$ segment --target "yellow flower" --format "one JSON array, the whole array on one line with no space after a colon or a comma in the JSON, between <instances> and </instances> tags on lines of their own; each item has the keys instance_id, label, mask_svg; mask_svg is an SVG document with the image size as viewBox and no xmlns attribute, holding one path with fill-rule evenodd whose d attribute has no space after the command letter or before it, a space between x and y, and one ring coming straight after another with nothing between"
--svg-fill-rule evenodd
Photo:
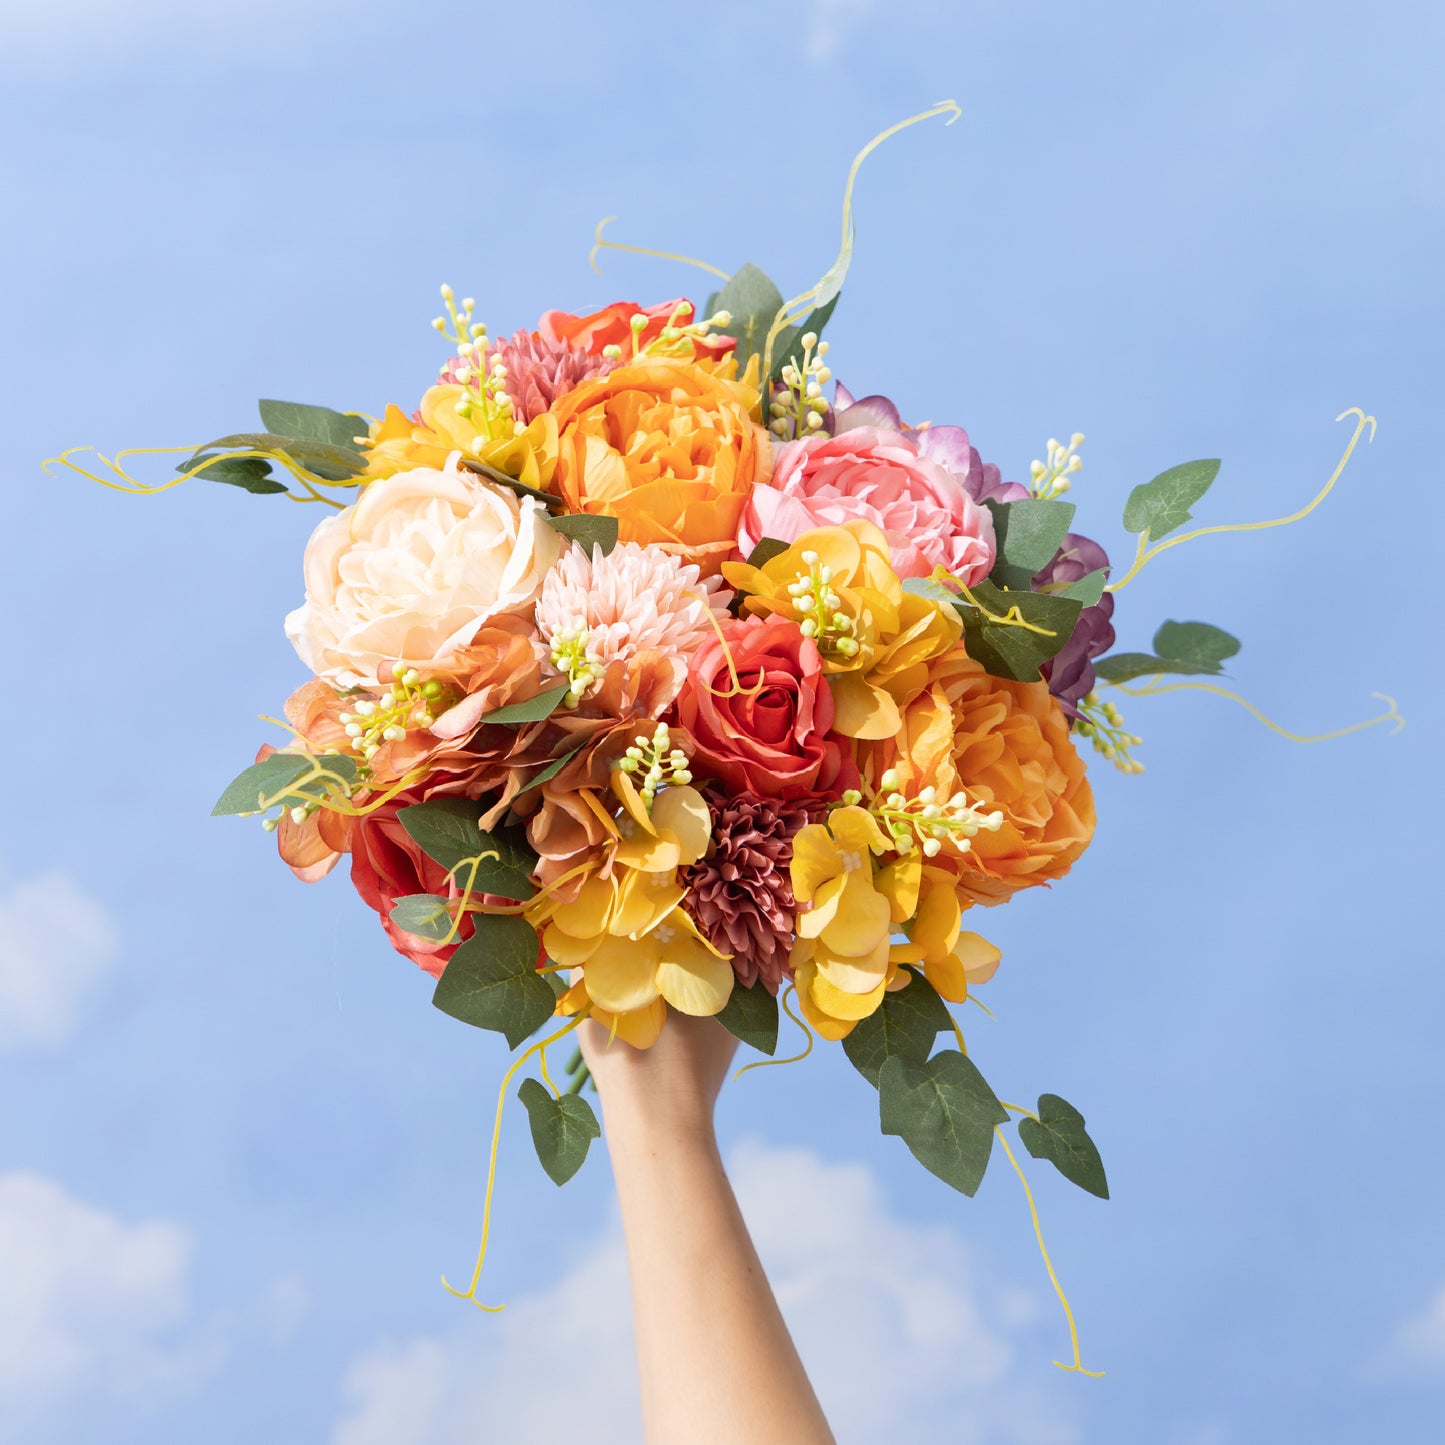
<instances>
[{"instance_id":1,"label":"yellow flower","mask_svg":"<svg viewBox=\"0 0 1445 1445\"><path fill-rule=\"evenodd\" d=\"M961 929L962 910L955 875L943 869L929 867L921 869L924 887L915 918L905 928L910 942L892 947L890 957L895 966L907 963L922 963L925 977L943 999L959 1004L967 1000L968 984L983 984L995 974L1002 952L979 934Z\"/></svg>"},{"instance_id":2,"label":"yellow flower","mask_svg":"<svg viewBox=\"0 0 1445 1445\"><path fill-rule=\"evenodd\" d=\"M870 522L856 521L810 531L760 568L742 562L723 565L726 580L745 595L744 611L757 614L778 614L794 619L817 644L836 704L834 729L843 735L863 739L892 738L901 726L901 711L929 682L929 664L949 651L960 639L963 626L955 608L904 591L892 565L887 537Z\"/></svg>"}]
</instances>

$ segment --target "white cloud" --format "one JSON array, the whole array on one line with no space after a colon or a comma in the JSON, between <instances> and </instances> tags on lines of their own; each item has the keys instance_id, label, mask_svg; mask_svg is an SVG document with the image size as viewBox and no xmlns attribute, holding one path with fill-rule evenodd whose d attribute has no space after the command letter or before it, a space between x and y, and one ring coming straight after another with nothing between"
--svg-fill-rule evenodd
<instances>
[{"instance_id":1,"label":"white cloud","mask_svg":"<svg viewBox=\"0 0 1445 1445\"><path fill-rule=\"evenodd\" d=\"M11 885L0 892L0 1051L27 1045L53 1045L64 1041L73 1030L89 998L115 958L118 936L107 912L64 873L52 872Z\"/></svg>"},{"instance_id":2,"label":"white cloud","mask_svg":"<svg viewBox=\"0 0 1445 1445\"><path fill-rule=\"evenodd\" d=\"M183 1228L166 1220L130 1223L75 1198L56 1182L33 1172L13 1171L0 1176L0 1436L31 1439L83 1409L146 1403L198 1382L215 1362L216 1350L191 1325L189 1297L191 1240Z\"/></svg>"},{"instance_id":3,"label":"white cloud","mask_svg":"<svg viewBox=\"0 0 1445 1445\"><path fill-rule=\"evenodd\" d=\"M1378 1352L1367 1373L1376 1380L1395 1380L1404 1377L1445 1377L1445 1285L1441 1285L1423 1311L1407 1319L1398 1326L1385 1349Z\"/></svg>"},{"instance_id":4,"label":"white cloud","mask_svg":"<svg viewBox=\"0 0 1445 1445\"><path fill-rule=\"evenodd\" d=\"M873 9L873 0L812 0L812 10L805 50L806 59L813 65L822 66L834 58L847 40Z\"/></svg>"},{"instance_id":5,"label":"white cloud","mask_svg":"<svg viewBox=\"0 0 1445 1445\"><path fill-rule=\"evenodd\" d=\"M953 1231L911 1224L891 1213L874 1174L860 1165L826 1163L808 1150L776 1150L753 1144L737 1150L729 1166L740 1202L815 1387L843 1445L909 1440L912 1445L1069 1445L1079 1437L1068 1413L1057 1407L1046 1344L1030 1344L1027 1388L1016 1366L1017 1332L1032 1314L1013 1293L985 1284L969 1252ZM575 1434L578 1420L586 1420L590 1445L632 1445L640 1436L623 1245L615 1225L571 1272L547 1290L513 1303L504 1315L466 1321L454 1334L379 1346L354 1362L343 1384L344 1411L331 1445L445 1445L463 1438L506 1439L514 1445L547 1445Z\"/></svg>"}]
</instances>

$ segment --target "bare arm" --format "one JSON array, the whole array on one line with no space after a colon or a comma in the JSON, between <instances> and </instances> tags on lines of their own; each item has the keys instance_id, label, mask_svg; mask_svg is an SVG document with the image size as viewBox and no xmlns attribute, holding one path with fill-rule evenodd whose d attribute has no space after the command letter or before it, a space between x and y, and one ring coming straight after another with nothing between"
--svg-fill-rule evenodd
<instances>
[{"instance_id":1,"label":"bare arm","mask_svg":"<svg viewBox=\"0 0 1445 1445\"><path fill-rule=\"evenodd\" d=\"M830 1445L834 1441L768 1283L723 1169L713 1127L713 1108L737 1044L718 1022L670 1013L659 1040L646 1052L615 1040L590 1021L581 1031L582 1047L599 1090L628 1251L645 1437L650 1445Z\"/></svg>"}]
</instances>

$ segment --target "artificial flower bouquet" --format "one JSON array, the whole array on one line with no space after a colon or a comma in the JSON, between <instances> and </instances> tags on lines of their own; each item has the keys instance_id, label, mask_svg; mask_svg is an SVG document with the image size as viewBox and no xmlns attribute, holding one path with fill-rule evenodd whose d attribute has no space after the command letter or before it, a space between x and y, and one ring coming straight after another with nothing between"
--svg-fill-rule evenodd
<instances>
[{"instance_id":1,"label":"artificial flower bouquet","mask_svg":"<svg viewBox=\"0 0 1445 1445\"><path fill-rule=\"evenodd\" d=\"M1122 520L1137 540L1133 568L1117 582L1101 545L1076 530L1068 492L1084 437L1050 442L1023 482L1006 481L957 424L909 425L888 395L857 396L834 378L826 331L852 244L847 219L843 256L818 286L788 302L756 266L742 266L705 302L615 303L587 315L548 310L534 327L496 338L443 286L450 355L414 404L365 415L263 400L260 432L225 436L193 453L178 472L326 507L304 553L305 599L285 629L311 676L285 704L289 742L267 748L223 793L215 812L260 816L296 876L315 882L346 860L354 886L397 950L434 977L437 1007L522 1049L503 1086L532 1058L541 1072L519 1089L543 1168L560 1185L578 1169L598 1128L574 1062L566 1088L554 1085L546 1053L589 1016L630 1047L649 1048L675 1011L713 1017L765 1056L777 1051L781 1009L806 1041L834 1040L878 1094L880 1125L950 1186L974 1194L1014 1108L1024 1149L1094 1195L1108 1197L1104 1168L1078 1109L1050 1093L1029 1110L1001 1103L968 1052L955 1014L999 967L1000 953L974 925L981 911L1064 876L1090 843L1096 810L1081 744L1128 772L1141 771L1118 709L1095 689L1169 674L1216 675L1239 644L1204 622L1165 622L1148 653L1112 653L1114 593L1184 525L1219 463L1188 461L1133 489Z\"/></svg>"}]
</instances>

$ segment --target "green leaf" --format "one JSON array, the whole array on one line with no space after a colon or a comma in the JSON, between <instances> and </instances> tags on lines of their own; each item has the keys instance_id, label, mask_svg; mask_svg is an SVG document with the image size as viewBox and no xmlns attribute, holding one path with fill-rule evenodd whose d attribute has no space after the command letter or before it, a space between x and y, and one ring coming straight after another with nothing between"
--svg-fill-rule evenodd
<instances>
[{"instance_id":1,"label":"green leaf","mask_svg":"<svg viewBox=\"0 0 1445 1445\"><path fill-rule=\"evenodd\" d=\"M523 918L483 914L475 916L476 932L455 950L436 987L432 1001L438 1009L470 1025L502 1033L513 1049L553 1017L555 997L546 977L537 971L539 945L537 933Z\"/></svg>"},{"instance_id":2,"label":"green leaf","mask_svg":"<svg viewBox=\"0 0 1445 1445\"><path fill-rule=\"evenodd\" d=\"M277 752L241 772L226 788L213 808L211 816L247 814L261 811L265 800L285 788L310 769L311 763L307 757L291 753Z\"/></svg>"},{"instance_id":3,"label":"green leaf","mask_svg":"<svg viewBox=\"0 0 1445 1445\"><path fill-rule=\"evenodd\" d=\"M960 604L967 653L994 675L1025 682L1038 681L1040 666L1067 645L1083 606L1078 600L1058 595L1000 589L987 580L971 588L974 597L993 615L1006 615L1015 607L1024 620L1045 630L1039 633L1020 626L991 622L978 610L964 603Z\"/></svg>"},{"instance_id":4,"label":"green leaf","mask_svg":"<svg viewBox=\"0 0 1445 1445\"><path fill-rule=\"evenodd\" d=\"M884 993L882 1003L872 1014L860 1020L842 1041L845 1055L874 1087L878 1087L881 1068L886 1060L893 1057L919 1063L927 1060L939 1032L950 1028L950 1015L944 1002L923 976L910 970L912 981L900 990Z\"/></svg>"},{"instance_id":5,"label":"green leaf","mask_svg":"<svg viewBox=\"0 0 1445 1445\"><path fill-rule=\"evenodd\" d=\"M773 538L763 537L754 547L746 560L749 566L761 568L769 561L787 551L791 544Z\"/></svg>"},{"instance_id":6,"label":"green leaf","mask_svg":"<svg viewBox=\"0 0 1445 1445\"><path fill-rule=\"evenodd\" d=\"M438 895L428 894L414 894L398 898L394 903L389 916L392 923L402 930L433 941L441 941L450 933L453 921L448 908L448 900Z\"/></svg>"},{"instance_id":7,"label":"green leaf","mask_svg":"<svg viewBox=\"0 0 1445 1445\"><path fill-rule=\"evenodd\" d=\"M1101 600L1108 573L1108 568L1101 568L1090 573L1076 582L1060 589L1054 594L1079 601L1083 607L1090 607L1095 605Z\"/></svg>"},{"instance_id":8,"label":"green leaf","mask_svg":"<svg viewBox=\"0 0 1445 1445\"><path fill-rule=\"evenodd\" d=\"M193 459L178 470L193 471L204 480L237 486L253 494L282 494L288 491L287 486L272 475L272 466L266 459L257 457L228 457L213 461L202 455Z\"/></svg>"},{"instance_id":9,"label":"green leaf","mask_svg":"<svg viewBox=\"0 0 1445 1445\"><path fill-rule=\"evenodd\" d=\"M1032 1156L1052 1163L1066 1179L1099 1198L1108 1199L1109 1194L1104 1167L1098 1150L1085 1128L1085 1117L1064 1099L1051 1093L1039 1096L1037 1122L1026 1117L1019 1120L1019 1137Z\"/></svg>"},{"instance_id":10,"label":"green leaf","mask_svg":"<svg viewBox=\"0 0 1445 1445\"><path fill-rule=\"evenodd\" d=\"M931 1172L970 1197L980 1185L990 1157L994 1127L1006 1121L1007 1114L971 1060L957 1050L946 1050L924 1063L893 1056L883 1061L879 1076L880 1120L883 1133L901 1136L915 1157Z\"/></svg>"},{"instance_id":11,"label":"green leaf","mask_svg":"<svg viewBox=\"0 0 1445 1445\"><path fill-rule=\"evenodd\" d=\"M580 543L590 557L594 547L599 547L605 556L616 546L620 526L616 517L575 513L548 517L548 522L553 529L569 540Z\"/></svg>"},{"instance_id":12,"label":"green leaf","mask_svg":"<svg viewBox=\"0 0 1445 1445\"><path fill-rule=\"evenodd\" d=\"M928 598L931 600L952 606L963 613L967 605L959 593L951 590L929 577L923 576L916 576L903 579L901 584L904 592Z\"/></svg>"},{"instance_id":13,"label":"green leaf","mask_svg":"<svg viewBox=\"0 0 1445 1445\"><path fill-rule=\"evenodd\" d=\"M985 503L994 517L996 540L996 563L991 575L996 584L1015 590L1029 590L1035 575L1053 559L1069 529L1075 512L1074 504L1053 500L1022 499L1007 503L990 500Z\"/></svg>"},{"instance_id":14,"label":"green leaf","mask_svg":"<svg viewBox=\"0 0 1445 1445\"><path fill-rule=\"evenodd\" d=\"M233 434L205 443L179 470L189 470L197 459L211 452L267 452L287 455L303 469L322 480L345 481L357 476L366 467L366 457L354 448L267 432Z\"/></svg>"},{"instance_id":15,"label":"green leaf","mask_svg":"<svg viewBox=\"0 0 1445 1445\"><path fill-rule=\"evenodd\" d=\"M1095 659L1093 664L1096 678L1102 682L1119 683L1147 676L1169 673L1180 675L1212 674L1219 670L1171 662L1148 653L1123 652Z\"/></svg>"},{"instance_id":16,"label":"green leaf","mask_svg":"<svg viewBox=\"0 0 1445 1445\"><path fill-rule=\"evenodd\" d=\"M1169 469L1149 481L1134 488L1127 499L1123 515L1123 525L1128 532L1138 534L1147 531L1151 540L1159 540L1191 519L1190 507L1201 498L1213 483L1221 464L1217 458L1187 462Z\"/></svg>"},{"instance_id":17,"label":"green leaf","mask_svg":"<svg viewBox=\"0 0 1445 1445\"><path fill-rule=\"evenodd\" d=\"M782 368L790 361L801 369L803 357L802 337L811 331L821 339L823 331L835 308L840 297L835 294L823 305L814 309L799 325L784 329L775 341L770 385L780 383ZM769 317L768 326L764 330L764 336L773 319Z\"/></svg>"},{"instance_id":18,"label":"green leaf","mask_svg":"<svg viewBox=\"0 0 1445 1445\"><path fill-rule=\"evenodd\" d=\"M520 495L529 497L542 503L550 509L560 506L560 499L556 496L531 487L502 471L475 459L463 457L456 462L459 468L480 476L493 483L509 489Z\"/></svg>"},{"instance_id":19,"label":"green leaf","mask_svg":"<svg viewBox=\"0 0 1445 1445\"><path fill-rule=\"evenodd\" d=\"M518 790L518 796L536 787L540 786L558 774L573 758L582 749L581 744L550 763Z\"/></svg>"},{"instance_id":20,"label":"green leaf","mask_svg":"<svg viewBox=\"0 0 1445 1445\"><path fill-rule=\"evenodd\" d=\"M729 325L720 329L720 333L736 337L738 344L736 350L739 373L743 371L753 355L762 353L768 332L784 302L784 297L768 276L753 263L746 263L728 280L712 302L709 315L724 308L732 315Z\"/></svg>"},{"instance_id":21,"label":"green leaf","mask_svg":"<svg viewBox=\"0 0 1445 1445\"><path fill-rule=\"evenodd\" d=\"M577 1094L566 1094L556 1099L537 1079L529 1077L523 1080L517 1095L527 1109L534 1146L544 1171L560 1187L574 1176L585 1160L592 1140L600 1137L600 1126L590 1105Z\"/></svg>"},{"instance_id":22,"label":"green leaf","mask_svg":"<svg viewBox=\"0 0 1445 1445\"><path fill-rule=\"evenodd\" d=\"M358 449L361 444L357 439L367 437L369 425L363 417L341 413L326 407L263 399L257 404L262 423L268 432L302 441L325 444L349 450Z\"/></svg>"},{"instance_id":23,"label":"green leaf","mask_svg":"<svg viewBox=\"0 0 1445 1445\"><path fill-rule=\"evenodd\" d=\"M458 885L464 887L470 879L474 890L519 900L530 899L536 891L529 877L537 862L537 856L525 843L525 831L519 828L499 828L489 833L481 829L478 820L486 805L478 800L448 797L403 807L396 814L412 840L432 859L448 869L455 869ZM473 877L469 861L480 858Z\"/></svg>"},{"instance_id":24,"label":"green leaf","mask_svg":"<svg viewBox=\"0 0 1445 1445\"><path fill-rule=\"evenodd\" d=\"M716 1017L740 1041L769 1056L775 1053L778 1039L779 1011L777 1000L759 980L751 988L735 983L727 1003Z\"/></svg>"},{"instance_id":25,"label":"green leaf","mask_svg":"<svg viewBox=\"0 0 1445 1445\"><path fill-rule=\"evenodd\" d=\"M524 701L506 706L479 719L482 724L517 724L542 720L550 716L561 704L570 689L570 684L564 683Z\"/></svg>"},{"instance_id":26,"label":"green leaf","mask_svg":"<svg viewBox=\"0 0 1445 1445\"><path fill-rule=\"evenodd\" d=\"M1173 662L1182 662L1220 672L1223 661L1240 651L1240 642L1223 630L1203 622L1177 622L1170 620L1161 625L1153 640L1154 651L1160 657Z\"/></svg>"}]
</instances>

